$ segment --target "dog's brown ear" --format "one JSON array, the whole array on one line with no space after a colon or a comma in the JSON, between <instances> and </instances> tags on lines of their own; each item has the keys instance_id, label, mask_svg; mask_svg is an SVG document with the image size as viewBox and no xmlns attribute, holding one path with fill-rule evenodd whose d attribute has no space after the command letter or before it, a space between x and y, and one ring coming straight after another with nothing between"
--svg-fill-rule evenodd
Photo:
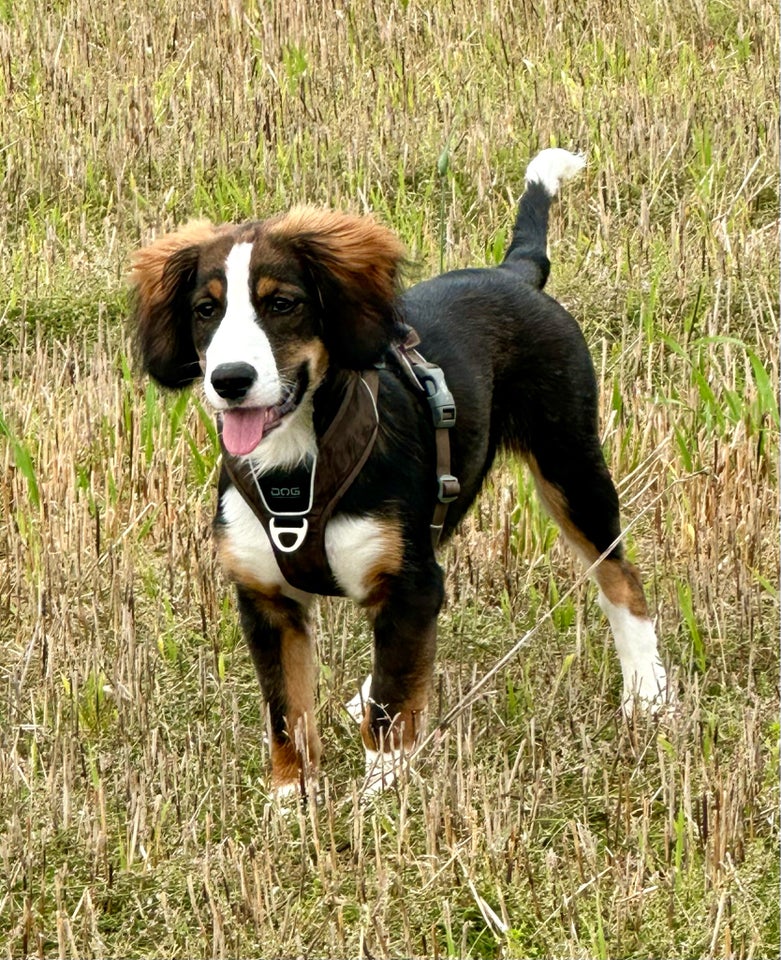
<instances>
[{"instance_id":1,"label":"dog's brown ear","mask_svg":"<svg viewBox=\"0 0 781 960\"><path fill-rule=\"evenodd\" d=\"M269 235L282 246L293 250L304 265L319 293L323 318L323 340L334 362L344 368L363 369L376 362L391 343L403 337L406 329L397 316L395 307L400 269L404 260L403 247L394 234L368 216L359 216L308 207L298 207L269 224Z\"/></svg>"},{"instance_id":2,"label":"dog's brown ear","mask_svg":"<svg viewBox=\"0 0 781 960\"><path fill-rule=\"evenodd\" d=\"M200 376L199 360L192 336L190 308L188 294L195 278L200 245L215 234L216 228L207 221L194 221L162 237L134 254L129 280L134 294L131 322L134 347L147 373L164 386L180 388L188 385Z\"/></svg>"}]
</instances>

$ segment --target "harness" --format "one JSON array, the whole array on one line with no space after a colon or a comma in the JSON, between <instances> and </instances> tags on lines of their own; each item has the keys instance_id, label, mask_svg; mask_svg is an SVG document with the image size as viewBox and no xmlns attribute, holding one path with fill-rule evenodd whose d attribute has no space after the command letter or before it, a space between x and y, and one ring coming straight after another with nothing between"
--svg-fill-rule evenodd
<instances>
[{"instance_id":1,"label":"harness","mask_svg":"<svg viewBox=\"0 0 781 960\"><path fill-rule=\"evenodd\" d=\"M325 528L337 505L368 459L376 440L379 424L377 400L379 384L378 368L386 368L384 360L372 369L350 374L340 406L318 443L317 453L293 468L275 469L256 476L250 461L230 455L222 442L222 422L218 420L223 465L231 481L264 527L285 581L305 592L334 596L343 594L330 569L325 548ZM416 332L411 329L406 341L390 349L399 368L413 386L428 402L435 431L437 466L437 499L430 527L433 547L439 543L449 503L456 499L460 491L458 480L450 472L449 430L455 423L455 405L441 369L425 360L415 348L419 342Z\"/></svg>"}]
</instances>

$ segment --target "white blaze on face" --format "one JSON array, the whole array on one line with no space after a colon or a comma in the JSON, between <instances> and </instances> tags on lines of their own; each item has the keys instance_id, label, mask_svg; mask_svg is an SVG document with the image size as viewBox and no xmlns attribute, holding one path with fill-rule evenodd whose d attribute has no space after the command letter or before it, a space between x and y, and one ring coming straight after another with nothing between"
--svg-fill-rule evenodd
<instances>
[{"instance_id":1,"label":"white blaze on face","mask_svg":"<svg viewBox=\"0 0 781 960\"><path fill-rule=\"evenodd\" d=\"M225 410L229 403L217 393L212 384L211 377L216 368L223 364L242 362L251 365L258 376L241 404L245 407L269 408L280 401L282 391L279 374L268 338L259 325L251 298L250 262L252 251L252 243L236 243L231 249L225 261L226 291L226 307L224 315L205 353L205 369L204 388L207 399L216 410Z\"/></svg>"}]
</instances>

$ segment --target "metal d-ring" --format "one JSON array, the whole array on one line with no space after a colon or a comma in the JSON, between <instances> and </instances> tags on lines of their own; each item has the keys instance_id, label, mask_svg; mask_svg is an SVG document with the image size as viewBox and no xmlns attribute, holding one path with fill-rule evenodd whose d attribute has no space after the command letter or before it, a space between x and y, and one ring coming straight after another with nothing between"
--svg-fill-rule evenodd
<instances>
[{"instance_id":1,"label":"metal d-ring","mask_svg":"<svg viewBox=\"0 0 781 960\"><path fill-rule=\"evenodd\" d=\"M291 553L297 550L301 545L306 536L308 529L308 520L304 517L288 517L282 518L274 516L269 519L269 533L275 547L285 553ZM283 543L281 537L284 535L292 535L294 539L291 545Z\"/></svg>"}]
</instances>

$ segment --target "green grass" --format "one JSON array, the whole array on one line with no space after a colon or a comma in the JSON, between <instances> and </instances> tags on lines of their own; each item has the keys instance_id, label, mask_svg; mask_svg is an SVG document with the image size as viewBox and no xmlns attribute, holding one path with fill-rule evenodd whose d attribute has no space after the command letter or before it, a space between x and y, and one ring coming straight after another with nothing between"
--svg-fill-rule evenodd
<instances>
[{"instance_id":1,"label":"green grass","mask_svg":"<svg viewBox=\"0 0 781 960\"><path fill-rule=\"evenodd\" d=\"M137 5L56 3L46 12L22 0L0 6L0 777L0 953L15 956L760 957L778 954L778 21L770 4L641 0L609 10L603 5L421 3ZM411 255L410 277L501 259L528 158L548 144L586 150L586 174L568 186L551 220L552 290L581 320L598 370L605 451L620 490L629 554L642 568L681 703L663 723L619 718L620 673L592 587L569 588L580 573L518 464L504 460L444 560L448 589L430 723L456 712L400 786L366 810L356 800L363 759L357 731L342 708L370 667L371 637L365 621L345 602L319 604L318 718L325 744L322 805L281 816L269 806L263 705L209 536L218 455L213 422L198 393L169 396L132 370L124 329L128 255L154 234L195 215L222 220L267 216L301 200L374 213L400 235ZM532 628L535 632L473 700L469 691Z\"/></svg>"}]
</instances>

